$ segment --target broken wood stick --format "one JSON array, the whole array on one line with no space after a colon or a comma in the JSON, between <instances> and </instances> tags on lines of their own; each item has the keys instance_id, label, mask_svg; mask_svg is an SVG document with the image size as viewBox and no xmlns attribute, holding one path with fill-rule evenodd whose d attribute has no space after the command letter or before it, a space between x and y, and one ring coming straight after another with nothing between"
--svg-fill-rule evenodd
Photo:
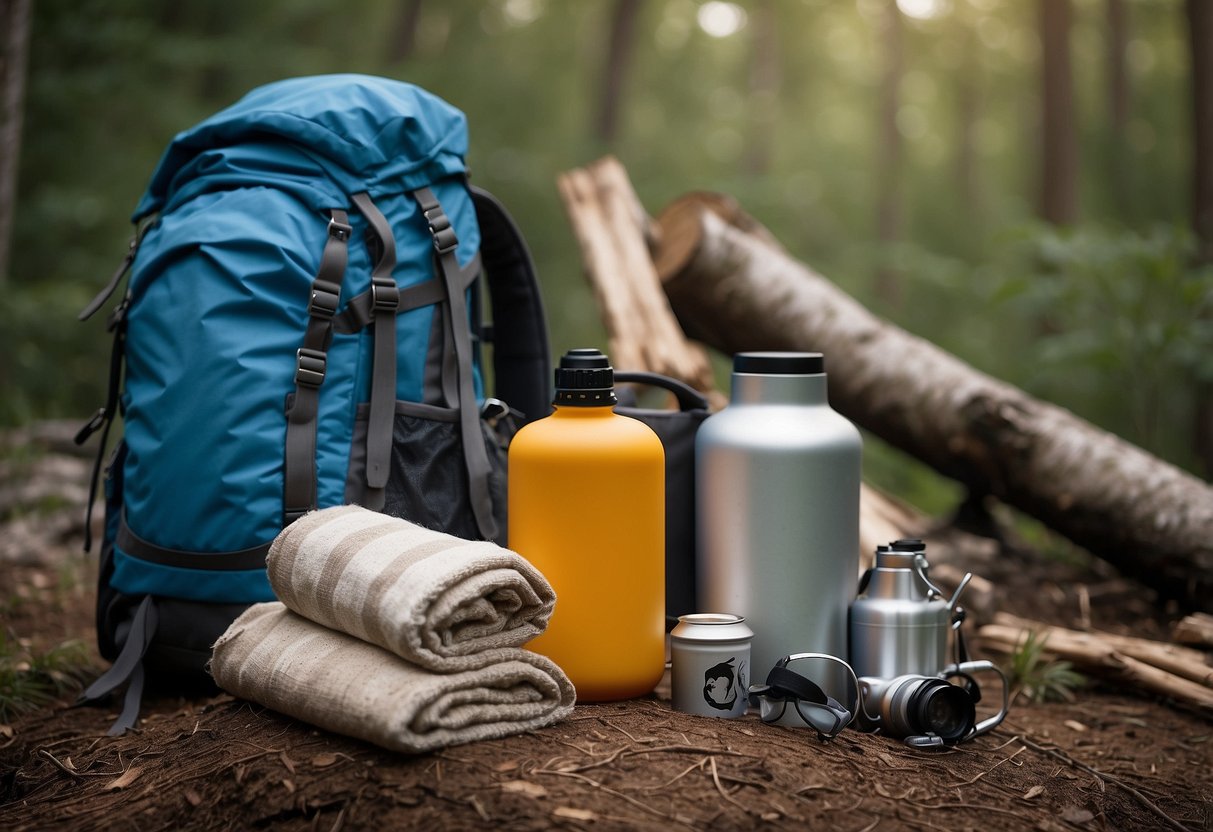
<instances>
[{"instance_id":1,"label":"broken wood stick","mask_svg":"<svg viewBox=\"0 0 1213 832\"><path fill-rule=\"evenodd\" d=\"M1063 643L1095 643L1106 646L1128 657L1141 661L1213 689L1213 668L1207 662L1207 658L1203 652L1182 646L1149 639L1097 631L1079 631L1028 620L1006 613L997 613L994 618L993 624L1014 628L1021 632L1034 631L1048 640L1050 647L1059 640Z\"/></svg>"},{"instance_id":2,"label":"broken wood stick","mask_svg":"<svg viewBox=\"0 0 1213 832\"><path fill-rule=\"evenodd\" d=\"M1213 688L1189 677L1202 674L1209 669L1203 662L1181 675L1162 668L1150 662L1128 655L1108 641L1091 633L1084 633L1032 622L1020 622L1026 626L998 623L985 625L976 632L984 648L1008 654L1020 650L1032 631L1044 639L1043 652L1071 662L1075 667L1088 673L1117 681L1140 690L1169 697L1195 708L1208 716L1213 716ZM1169 661L1165 651L1138 650L1139 655L1146 655L1152 660ZM1159 643L1160 648L1172 646Z\"/></svg>"},{"instance_id":3,"label":"broken wood stick","mask_svg":"<svg viewBox=\"0 0 1213 832\"><path fill-rule=\"evenodd\" d=\"M851 420L981 494L988 493L1025 512L1161 593L1196 609L1213 609L1213 487L1065 410L978 371L934 345L880 319L824 277L756 233L740 229L697 198L689 204L674 203L658 215L660 247L655 259L670 302L687 334L727 353L748 350L815 350L825 353L832 405Z\"/></svg>"},{"instance_id":4,"label":"broken wood stick","mask_svg":"<svg viewBox=\"0 0 1213 832\"><path fill-rule=\"evenodd\" d=\"M711 365L703 346L690 343L679 326L660 285L649 251L652 234L646 236L647 216L620 162L608 156L587 166L562 173L556 182L580 248L584 272L594 291L609 339L609 352L616 369L650 371L673 377L706 394L716 409L724 405L723 397L715 387Z\"/></svg>"},{"instance_id":5,"label":"broken wood stick","mask_svg":"<svg viewBox=\"0 0 1213 832\"><path fill-rule=\"evenodd\" d=\"M1196 613L1183 617L1173 628L1172 637L1177 643L1201 647L1206 649L1213 648L1213 616L1205 613Z\"/></svg>"}]
</instances>

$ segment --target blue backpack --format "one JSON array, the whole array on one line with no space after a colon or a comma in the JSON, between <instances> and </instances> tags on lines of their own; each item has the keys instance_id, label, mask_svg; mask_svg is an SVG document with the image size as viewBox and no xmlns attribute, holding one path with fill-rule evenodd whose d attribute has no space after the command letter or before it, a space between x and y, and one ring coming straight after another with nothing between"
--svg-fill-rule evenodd
<instances>
[{"instance_id":1,"label":"blue backpack","mask_svg":"<svg viewBox=\"0 0 1213 832\"><path fill-rule=\"evenodd\" d=\"M291 79L255 89L237 103L173 138L133 216L137 231L126 260L80 318L88 318L106 303L128 272L127 290L107 321L114 338L108 400L76 439L103 429L95 482L110 425L120 413L124 432L105 469L106 514L96 614L100 652L115 664L81 696L90 702L127 685L126 705L112 733L120 733L136 721L145 675L177 689L210 683L203 670L214 641L248 604L274 599L264 568L268 545L283 527L309 510L353 502L465 538L505 541L505 449L513 429L549 412L551 369L545 319L530 255L516 226L496 200L468 183L466 118L445 101L406 83L354 74ZM484 270L494 328L482 323L479 274ZM487 396L482 348L491 340L494 396Z\"/></svg>"}]
</instances>

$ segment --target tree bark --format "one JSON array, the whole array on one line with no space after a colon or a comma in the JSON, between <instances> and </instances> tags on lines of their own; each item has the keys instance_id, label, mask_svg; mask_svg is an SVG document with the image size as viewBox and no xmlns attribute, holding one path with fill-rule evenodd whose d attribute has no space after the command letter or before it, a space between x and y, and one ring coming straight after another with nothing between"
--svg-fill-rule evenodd
<instances>
[{"instance_id":1,"label":"tree bark","mask_svg":"<svg viewBox=\"0 0 1213 832\"><path fill-rule=\"evenodd\" d=\"M11 261L11 243L15 211L22 130L30 24L30 0L1 0L0 5L0 17L5 23L5 38L0 75L3 81L3 109L0 113L0 286L8 280Z\"/></svg>"},{"instance_id":2,"label":"tree bark","mask_svg":"<svg viewBox=\"0 0 1213 832\"><path fill-rule=\"evenodd\" d=\"M1077 220L1077 137L1075 123L1073 85L1069 43L1071 16L1070 0L1040 0L1040 26L1042 50L1042 95L1040 216L1048 222L1057 225L1069 225Z\"/></svg>"},{"instance_id":3,"label":"tree bark","mask_svg":"<svg viewBox=\"0 0 1213 832\"><path fill-rule=\"evenodd\" d=\"M729 353L745 350L819 350L826 355L833 404L848 418L979 493L992 493L1161 592L1197 609L1213 609L1213 487L1061 409L980 372L924 340L883 321L810 268L690 200L669 206L659 217L661 248L656 262L668 296L687 335Z\"/></svg>"}]
</instances>

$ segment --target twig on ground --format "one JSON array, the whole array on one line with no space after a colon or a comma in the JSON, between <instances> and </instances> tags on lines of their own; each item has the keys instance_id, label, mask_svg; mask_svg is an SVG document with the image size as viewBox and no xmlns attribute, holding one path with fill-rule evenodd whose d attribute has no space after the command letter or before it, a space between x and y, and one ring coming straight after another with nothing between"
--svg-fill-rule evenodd
<instances>
[{"instance_id":1,"label":"twig on ground","mask_svg":"<svg viewBox=\"0 0 1213 832\"><path fill-rule=\"evenodd\" d=\"M999 766L1013 758L1026 749L1022 747L1009 756L1001 760L993 766L988 769L981 772L970 780L947 785L945 788L951 788L972 785Z\"/></svg>"},{"instance_id":2,"label":"twig on ground","mask_svg":"<svg viewBox=\"0 0 1213 832\"><path fill-rule=\"evenodd\" d=\"M1037 752L1054 758L1072 767L1090 774L1100 780L1119 787L1129 793L1149 811L1173 829L1183 832L1192 832L1189 828L1178 822L1155 804L1137 789L1116 777L1080 762L1059 749L1048 748L1021 736L1018 740L1027 747Z\"/></svg>"}]
</instances>

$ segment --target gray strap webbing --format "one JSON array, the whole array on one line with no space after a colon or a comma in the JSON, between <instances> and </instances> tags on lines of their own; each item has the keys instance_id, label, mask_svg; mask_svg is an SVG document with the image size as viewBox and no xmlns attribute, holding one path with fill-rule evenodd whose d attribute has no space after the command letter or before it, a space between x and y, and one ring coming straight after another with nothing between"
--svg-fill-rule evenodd
<instances>
[{"instance_id":1,"label":"gray strap webbing","mask_svg":"<svg viewBox=\"0 0 1213 832\"><path fill-rule=\"evenodd\" d=\"M345 309L334 318L334 332L341 334L350 334L358 332L370 325L373 318L373 309L372 292L369 290L349 299ZM440 279L432 278L420 283L399 289L398 314L445 301L446 296L445 285ZM479 275L481 268L480 256L478 252L468 264L462 268L462 285L466 291Z\"/></svg>"},{"instance_id":2,"label":"gray strap webbing","mask_svg":"<svg viewBox=\"0 0 1213 832\"><path fill-rule=\"evenodd\" d=\"M377 511L384 507L385 489L390 471L397 368L396 320L400 294L393 275L396 263L395 241L388 221L375 205L368 194L364 192L352 196L353 201L379 240L379 256L372 272L371 296L373 339L373 356L366 452L366 472L367 492L363 501L364 507Z\"/></svg>"},{"instance_id":3,"label":"gray strap webbing","mask_svg":"<svg viewBox=\"0 0 1213 832\"><path fill-rule=\"evenodd\" d=\"M284 457L283 519L286 526L317 506L316 438L319 391L327 370L327 352L332 331L332 321L340 300L340 290L348 258L348 241L352 232L347 212L333 208L328 228L328 235L311 292L308 323L302 347L297 351L294 396L288 409Z\"/></svg>"},{"instance_id":4,"label":"gray strap webbing","mask_svg":"<svg viewBox=\"0 0 1213 832\"><path fill-rule=\"evenodd\" d=\"M145 596L135 611L130 628L118 657L111 667L88 687L77 699L76 705L97 701L107 696L123 684L127 683L122 710L118 718L107 732L109 736L117 736L134 726L137 721L142 694L144 678L143 658L155 634L158 624L158 616L152 596Z\"/></svg>"},{"instance_id":5,"label":"gray strap webbing","mask_svg":"<svg viewBox=\"0 0 1213 832\"><path fill-rule=\"evenodd\" d=\"M467 304L461 278L462 273L456 255L457 237L437 198L428 187L413 192L433 236L436 262L447 290L447 313L445 321L452 339L457 363L460 433L468 479L471 504L480 533L487 541L496 539L499 532L493 514L488 480L491 469L481 429L472 376L472 346Z\"/></svg>"}]
</instances>

